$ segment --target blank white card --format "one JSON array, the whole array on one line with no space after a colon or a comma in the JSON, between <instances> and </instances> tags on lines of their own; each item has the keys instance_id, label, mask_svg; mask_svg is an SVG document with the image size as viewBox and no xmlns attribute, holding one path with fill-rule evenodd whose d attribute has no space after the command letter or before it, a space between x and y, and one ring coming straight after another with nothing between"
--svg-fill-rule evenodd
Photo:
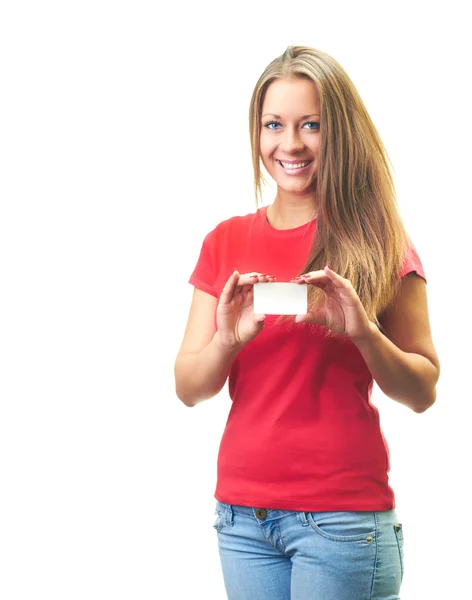
<instances>
[{"instance_id":1,"label":"blank white card","mask_svg":"<svg viewBox=\"0 0 472 600\"><path fill-rule=\"evenodd\" d=\"M308 287L306 284L302 284L279 282L254 283L254 313L259 314L292 315L307 313L307 291Z\"/></svg>"}]
</instances>

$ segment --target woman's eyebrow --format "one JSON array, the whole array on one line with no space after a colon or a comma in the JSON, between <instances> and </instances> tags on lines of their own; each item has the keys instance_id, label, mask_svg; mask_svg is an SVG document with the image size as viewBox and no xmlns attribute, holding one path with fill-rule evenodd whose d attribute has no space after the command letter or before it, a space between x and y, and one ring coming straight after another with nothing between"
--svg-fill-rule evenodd
<instances>
[{"instance_id":1,"label":"woman's eyebrow","mask_svg":"<svg viewBox=\"0 0 472 600\"><path fill-rule=\"evenodd\" d=\"M263 118L267 116L272 116L278 119L279 119L283 118L279 115L271 113L267 113L261 116ZM301 119L305 119L310 117L315 116L319 117L321 115L314 113L313 114L305 115L301 117Z\"/></svg>"}]
</instances>

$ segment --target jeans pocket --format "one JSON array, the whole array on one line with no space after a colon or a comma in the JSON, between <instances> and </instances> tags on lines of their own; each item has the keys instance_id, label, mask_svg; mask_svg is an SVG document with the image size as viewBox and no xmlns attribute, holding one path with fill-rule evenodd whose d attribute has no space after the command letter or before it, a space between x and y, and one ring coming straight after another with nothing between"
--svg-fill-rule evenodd
<instances>
[{"instance_id":1,"label":"jeans pocket","mask_svg":"<svg viewBox=\"0 0 472 600\"><path fill-rule=\"evenodd\" d=\"M350 512L339 511L335 512L306 512L307 520L311 528L318 534L327 539L340 542L366 542L369 544L373 542L375 538L377 529L375 512Z\"/></svg>"},{"instance_id":2,"label":"jeans pocket","mask_svg":"<svg viewBox=\"0 0 472 600\"><path fill-rule=\"evenodd\" d=\"M400 565L401 569L401 578L403 581L404 567L404 546L403 527L401 523L396 523L394 526L395 535L396 537L399 554Z\"/></svg>"}]
</instances>

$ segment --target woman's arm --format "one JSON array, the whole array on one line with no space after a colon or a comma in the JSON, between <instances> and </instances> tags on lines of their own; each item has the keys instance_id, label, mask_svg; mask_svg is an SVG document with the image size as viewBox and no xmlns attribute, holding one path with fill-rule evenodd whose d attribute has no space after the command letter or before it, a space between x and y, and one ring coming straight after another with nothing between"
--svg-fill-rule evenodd
<instances>
[{"instance_id":1,"label":"woman's arm","mask_svg":"<svg viewBox=\"0 0 472 600\"><path fill-rule=\"evenodd\" d=\"M213 296L195 288L183 341L175 362L174 371L177 397L187 406L191 407L204 400L215 396L223 387L227 379L232 362L238 351L222 346L219 342L219 337L214 324L215 313L217 306L217 299Z\"/></svg>"},{"instance_id":2,"label":"woman's arm","mask_svg":"<svg viewBox=\"0 0 472 600\"><path fill-rule=\"evenodd\" d=\"M368 317L364 308L350 281L342 277L327 266L322 270L310 272L291 280L299 284L311 284L323 289L325 296L324 307L295 317L297 322L318 323L334 332L348 337L359 349L374 379L384 393L391 398L407 406L416 412L423 412L434 403L436 396L435 388L439 375L439 361L432 340L429 321L426 292L426 281L414 273L405 276L399 282L400 290L390 305L379 318L386 333L385 337Z\"/></svg>"},{"instance_id":3,"label":"woman's arm","mask_svg":"<svg viewBox=\"0 0 472 600\"><path fill-rule=\"evenodd\" d=\"M214 396L222 389L228 376L233 361L242 348L262 331L265 315L254 315L253 310L253 287L255 283L273 280L273 276L251 273L240 275L236 270L229 278L221 293L219 301L208 293L195 289L183 341L176 360L174 369L177 395L184 404L191 407L204 400ZM217 328L215 325L216 314Z\"/></svg>"},{"instance_id":4,"label":"woman's arm","mask_svg":"<svg viewBox=\"0 0 472 600\"><path fill-rule=\"evenodd\" d=\"M352 340L360 351L374 379L382 391L389 397L407 406L417 413L425 412L436 400L436 384L439 378L440 368L439 360L432 339L427 305L426 282L413 272L401 279L399 292L390 306L385 310L380 319L385 335L372 323L363 337Z\"/></svg>"}]
</instances>

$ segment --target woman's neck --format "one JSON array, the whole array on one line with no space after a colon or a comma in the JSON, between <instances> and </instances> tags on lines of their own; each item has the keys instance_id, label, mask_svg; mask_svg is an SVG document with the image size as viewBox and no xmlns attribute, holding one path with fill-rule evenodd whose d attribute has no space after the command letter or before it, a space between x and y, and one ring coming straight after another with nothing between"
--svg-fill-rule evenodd
<instances>
[{"instance_id":1,"label":"woman's neck","mask_svg":"<svg viewBox=\"0 0 472 600\"><path fill-rule=\"evenodd\" d=\"M313 220L317 215L317 210L313 197L307 199L287 200L282 200L277 195L274 202L268 206L266 216L270 225L276 229L292 229L303 225Z\"/></svg>"}]
</instances>

